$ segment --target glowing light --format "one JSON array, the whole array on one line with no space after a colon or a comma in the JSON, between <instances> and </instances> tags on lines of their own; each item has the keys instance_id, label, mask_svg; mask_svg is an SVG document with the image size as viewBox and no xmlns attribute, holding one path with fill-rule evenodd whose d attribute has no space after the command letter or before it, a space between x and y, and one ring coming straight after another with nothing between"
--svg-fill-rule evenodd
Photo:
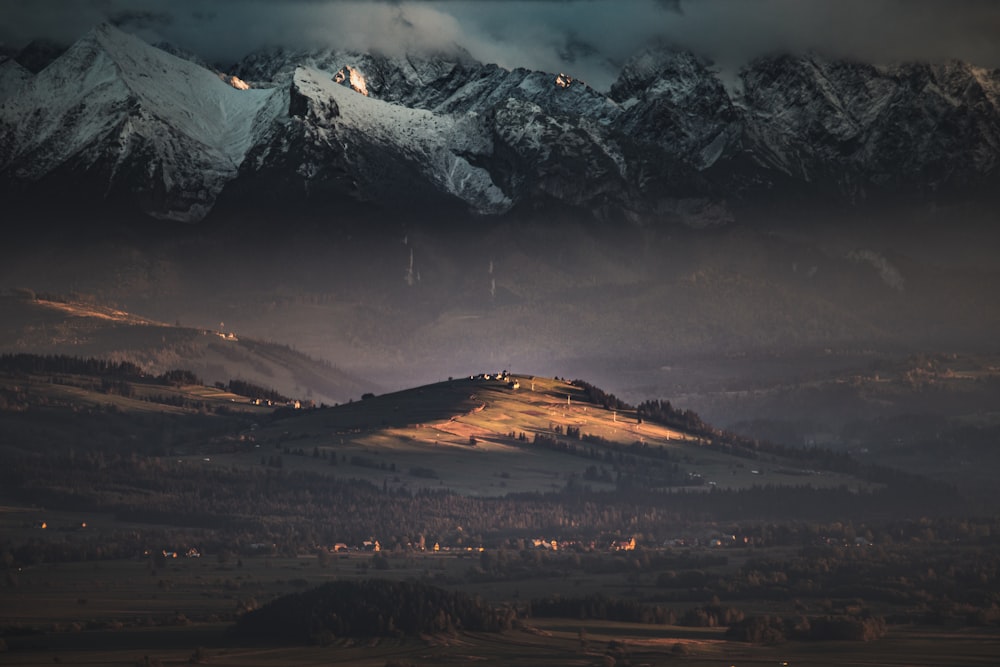
<instances>
[{"instance_id":1,"label":"glowing light","mask_svg":"<svg viewBox=\"0 0 1000 667\"><path fill-rule=\"evenodd\" d=\"M232 75L228 81L229 85L236 89L241 90L249 90L250 88L249 84L237 77L238 76Z\"/></svg>"},{"instance_id":2,"label":"glowing light","mask_svg":"<svg viewBox=\"0 0 1000 667\"><path fill-rule=\"evenodd\" d=\"M363 74L351 66L344 66L334 77L334 82L344 85L346 84L352 89L365 96L369 96L366 80Z\"/></svg>"},{"instance_id":3,"label":"glowing light","mask_svg":"<svg viewBox=\"0 0 1000 667\"><path fill-rule=\"evenodd\" d=\"M574 79L570 76L563 73L560 73L555 80L555 86L562 88L568 88L573 83Z\"/></svg>"}]
</instances>

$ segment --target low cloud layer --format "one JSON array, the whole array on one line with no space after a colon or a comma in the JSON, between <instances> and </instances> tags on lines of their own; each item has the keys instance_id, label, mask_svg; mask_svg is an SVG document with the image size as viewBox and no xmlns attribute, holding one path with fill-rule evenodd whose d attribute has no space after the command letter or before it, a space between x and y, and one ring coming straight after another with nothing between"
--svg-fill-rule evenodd
<instances>
[{"instance_id":1,"label":"low cloud layer","mask_svg":"<svg viewBox=\"0 0 1000 667\"><path fill-rule=\"evenodd\" d=\"M481 61L575 74L599 88L608 87L627 58L650 43L662 42L693 50L733 69L759 54L782 50L809 50L872 61L964 59L989 67L1000 67L1000 3L988 0L947 3L936 0L554 0L439 0L379 2L340 0L155 0L0 0L4 13L0 40L14 49L39 36L69 44L98 22L110 21L151 41L166 40L225 66L260 46L279 45L295 48L326 46L387 52L465 49Z\"/></svg>"}]
</instances>

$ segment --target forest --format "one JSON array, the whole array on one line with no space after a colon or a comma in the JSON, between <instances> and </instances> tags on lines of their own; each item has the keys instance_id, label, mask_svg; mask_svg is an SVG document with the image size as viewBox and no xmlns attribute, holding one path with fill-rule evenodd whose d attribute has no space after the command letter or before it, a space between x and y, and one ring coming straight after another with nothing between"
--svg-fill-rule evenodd
<instances>
[{"instance_id":1,"label":"forest","mask_svg":"<svg viewBox=\"0 0 1000 667\"><path fill-rule=\"evenodd\" d=\"M279 598L241 617L235 627L236 633L249 638L262 638L295 643L328 643L337 637L419 636L426 633L455 632L459 630L498 632L511 629L515 614L513 610L494 607L460 592L450 592L438 587L412 582L396 582L383 579L367 579L358 581L337 581L299 593Z\"/></svg>"}]
</instances>

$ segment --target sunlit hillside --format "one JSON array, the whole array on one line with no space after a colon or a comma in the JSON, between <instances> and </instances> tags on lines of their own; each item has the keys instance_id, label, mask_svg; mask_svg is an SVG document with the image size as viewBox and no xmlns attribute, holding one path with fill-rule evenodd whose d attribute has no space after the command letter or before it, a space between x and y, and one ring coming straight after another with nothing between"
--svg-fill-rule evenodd
<instances>
[{"instance_id":1,"label":"sunlit hillside","mask_svg":"<svg viewBox=\"0 0 1000 667\"><path fill-rule=\"evenodd\" d=\"M717 437L642 419L632 407L617 409L594 402L587 392L587 384L533 376L492 372L364 399L335 407L289 415L261 429L255 439L266 454L283 453L282 465L292 470L314 470L320 462L331 475L367 479L390 488L451 490L473 495L503 495L514 492L547 492L585 486L609 491L626 482L654 490L689 490L736 489L767 484L867 488L871 485L843 473L816 470L819 462L760 454L749 445L730 447L725 436ZM235 454L214 460L223 466L246 461L245 455Z\"/></svg>"},{"instance_id":2,"label":"sunlit hillside","mask_svg":"<svg viewBox=\"0 0 1000 667\"><path fill-rule=\"evenodd\" d=\"M258 340L224 328L224 323L217 329L197 329L153 320L118 309L97 304L92 300L59 296L37 296L26 289L0 298L0 349L8 353L59 354L81 357L97 357L133 363L156 375L174 369L189 370L209 384L240 379L278 390L285 395L318 403L343 401L372 389L373 385L330 364L312 359L289 346Z\"/></svg>"}]
</instances>

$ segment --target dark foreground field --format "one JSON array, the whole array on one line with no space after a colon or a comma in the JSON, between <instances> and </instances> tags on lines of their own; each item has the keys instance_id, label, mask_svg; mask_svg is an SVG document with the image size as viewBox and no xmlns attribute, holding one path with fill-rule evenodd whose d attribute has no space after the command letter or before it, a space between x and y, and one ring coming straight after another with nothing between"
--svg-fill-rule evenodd
<instances>
[{"instance_id":1,"label":"dark foreground field","mask_svg":"<svg viewBox=\"0 0 1000 667\"><path fill-rule=\"evenodd\" d=\"M10 651L4 657L4 665L144 665L148 656L150 664L174 665L195 663L255 667L345 665L380 667L387 665L582 665L783 665L934 665L995 665L1000 646L997 636L931 633L916 629L899 630L876 644L831 643L795 644L776 647L745 646L723 640L721 631L694 633L667 627L653 638L621 624L608 623L584 626L589 636L586 645L580 645L578 624L564 622L500 635L470 634L414 640L375 641L361 645L350 641L327 647L240 647L226 644L218 627L149 632L121 632L111 637L105 635L70 641L65 637L55 639L46 648L30 652Z\"/></svg>"},{"instance_id":2,"label":"dark foreground field","mask_svg":"<svg viewBox=\"0 0 1000 667\"><path fill-rule=\"evenodd\" d=\"M676 624L530 616L527 601L602 594L609 599L677 597L677 590L657 584L650 575L624 576L617 572L575 573L539 572L518 581L499 581L481 576L482 554L395 555L385 559L389 567L377 565L383 556L354 553L327 560L314 557L253 557L225 563L219 558L177 559L154 570L147 559L37 565L8 576L0 595L6 638L5 665L163 665L200 664L264 667L283 665L600 665L995 665L1000 651L1000 631L995 624L969 626L952 617L935 623L890 624L887 635L872 641L786 641L772 645L753 644L729 639L726 626L694 627L683 625L685 612L702 607L696 602L672 602L671 607L682 615ZM332 638L321 645L292 645L267 638L238 637L232 633L235 617L281 594L304 591L325 582L366 578L373 575L401 581L426 580L520 610L515 627L502 633L453 631L417 636ZM813 610L814 602L746 599L733 604L748 613L780 613L796 606L807 613ZM702 569L705 573L735 574L746 569L746 553L731 551L726 558L712 561L702 552L694 551L683 557L718 563ZM582 559L592 570L613 563L616 556L595 553ZM876 604L872 607L891 613L907 605ZM773 549L769 555L781 559L788 551ZM558 561L547 558L542 564L552 569Z\"/></svg>"}]
</instances>

